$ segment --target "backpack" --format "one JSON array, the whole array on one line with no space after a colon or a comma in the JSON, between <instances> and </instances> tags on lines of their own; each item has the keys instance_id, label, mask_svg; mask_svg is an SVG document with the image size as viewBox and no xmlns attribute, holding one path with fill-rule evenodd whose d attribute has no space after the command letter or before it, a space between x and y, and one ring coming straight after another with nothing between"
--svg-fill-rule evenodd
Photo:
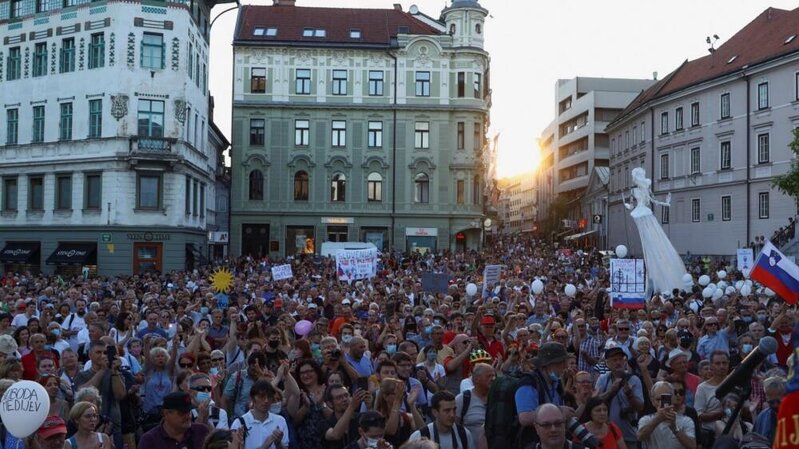
<instances>
[{"instance_id":1,"label":"backpack","mask_svg":"<svg viewBox=\"0 0 799 449\"><path fill-rule=\"evenodd\" d=\"M545 388L541 387L545 381L537 371L532 373L523 373L519 376L508 375L497 377L490 386L486 407L486 415L484 427L489 449L502 449L519 448L539 440L533 427L524 427L520 425L516 408L515 393L521 386L531 386L537 390L539 404L549 402L546 397ZM559 385L557 391L559 396L563 397L563 387Z\"/></svg>"},{"instance_id":2,"label":"backpack","mask_svg":"<svg viewBox=\"0 0 799 449\"><path fill-rule=\"evenodd\" d=\"M465 427L461 425L456 423L454 426L458 434L458 438L461 442L462 446L464 446L459 449L469 449L468 444L468 439ZM440 441L436 438L431 437L430 426L425 424L419 431L421 436L430 440L434 440L434 442L440 446ZM436 437L439 435L435 435Z\"/></svg>"},{"instance_id":3,"label":"backpack","mask_svg":"<svg viewBox=\"0 0 799 449\"><path fill-rule=\"evenodd\" d=\"M462 423L463 423L471 402L472 390L465 390L462 395L462 408L460 418Z\"/></svg>"},{"instance_id":4,"label":"backpack","mask_svg":"<svg viewBox=\"0 0 799 449\"><path fill-rule=\"evenodd\" d=\"M235 416L235 408L236 402L241 392L243 382L241 370L238 370L235 375L236 379L234 385L234 393L232 398L233 399L229 401L228 408L226 411L228 413L228 417L229 425L233 423L233 416ZM243 420L242 423L243 426Z\"/></svg>"}]
</instances>

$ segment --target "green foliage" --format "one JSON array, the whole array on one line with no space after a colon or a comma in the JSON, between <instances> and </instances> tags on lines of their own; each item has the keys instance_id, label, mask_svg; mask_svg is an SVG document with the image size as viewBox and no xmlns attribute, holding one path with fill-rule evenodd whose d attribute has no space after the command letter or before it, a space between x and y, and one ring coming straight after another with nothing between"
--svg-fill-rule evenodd
<instances>
[{"instance_id":1,"label":"green foliage","mask_svg":"<svg viewBox=\"0 0 799 449\"><path fill-rule=\"evenodd\" d=\"M779 191L794 198L795 201L799 207L799 128L795 128L793 131L793 140L790 142L789 147L794 154L791 163L791 167L789 171L783 175L775 177L772 183L772 186L776 187Z\"/></svg>"}]
</instances>

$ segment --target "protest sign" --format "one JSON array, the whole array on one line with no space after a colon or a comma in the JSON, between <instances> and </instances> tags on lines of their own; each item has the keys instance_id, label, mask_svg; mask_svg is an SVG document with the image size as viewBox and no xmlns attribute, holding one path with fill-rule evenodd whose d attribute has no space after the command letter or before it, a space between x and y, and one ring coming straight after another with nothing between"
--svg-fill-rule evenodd
<instances>
[{"instance_id":1,"label":"protest sign","mask_svg":"<svg viewBox=\"0 0 799 449\"><path fill-rule=\"evenodd\" d=\"M753 250L752 248L737 248L737 267L740 271L746 275L748 275L752 268L754 263Z\"/></svg>"},{"instance_id":2,"label":"protest sign","mask_svg":"<svg viewBox=\"0 0 799 449\"><path fill-rule=\"evenodd\" d=\"M449 275L445 273L424 272L422 275L422 286L424 291L432 293L447 293L449 286Z\"/></svg>"},{"instance_id":3,"label":"protest sign","mask_svg":"<svg viewBox=\"0 0 799 449\"><path fill-rule=\"evenodd\" d=\"M483 277L483 282L482 297L484 298L489 295L489 286L492 290L496 284L500 281L501 271L501 265L487 265L484 270Z\"/></svg>"},{"instance_id":4,"label":"protest sign","mask_svg":"<svg viewBox=\"0 0 799 449\"><path fill-rule=\"evenodd\" d=\"M285 279L289 279L293 277L293 273L292 268L290 264L285 264L271 267L272 277L274 281L284 280Z\"/></svg>"},{"instance_id":5,"label":"protest sign","mask_svg":"<svg viewBox=\"0 0 799 449\"><path fill-rule=\"evenodd\" d=\"M613 308L641 308L645 307L646 288L646 273L643 259L626 259L614 258L610 260L611 286L611 293L610 291L611 304Z\"/></svg>"},{"instance_id":6,"label":"protest sign","mask_svg":"<svg viewBox=\"0 0 799 449\"><path fill-rule=\"evenodd\" d=\"M348 282L353 280L371 278L376 275L378 254L376 248L366 248L368 249L346 250L338 250L336 254L336 269L338 280Z\"/></svg>"}]
</instances>

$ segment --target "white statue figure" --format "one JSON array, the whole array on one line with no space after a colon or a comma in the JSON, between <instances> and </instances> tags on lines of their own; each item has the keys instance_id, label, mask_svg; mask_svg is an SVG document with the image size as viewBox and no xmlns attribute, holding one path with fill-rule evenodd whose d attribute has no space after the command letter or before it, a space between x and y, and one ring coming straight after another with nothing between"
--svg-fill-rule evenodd
<instances>
[{"instance_id":1,"label":"white statue figure","mask_svg":"<svg viewBox=\"0 0 799 449\"><path fill-rule=\"evenodd\" d=\"M673 288L684 289L683 275L686 273L684 263L666 235L650 208L650 203L670 207L671 195L669 194L665 202L658 201L653 198L650 190L651 180L646 178L645 170L639 167L632 170L632 179L636 186L632 190L632 196L637 204L627 203L626 198L622 198L625 206L631 213L639 232L643 250L649 288L655 292L671 293Z\"/></svg>"}]
</instances>

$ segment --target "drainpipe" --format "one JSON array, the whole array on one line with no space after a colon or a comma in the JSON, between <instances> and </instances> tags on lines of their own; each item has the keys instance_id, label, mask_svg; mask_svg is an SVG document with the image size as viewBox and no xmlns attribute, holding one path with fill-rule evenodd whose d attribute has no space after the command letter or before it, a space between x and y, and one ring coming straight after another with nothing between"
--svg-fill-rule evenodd
<instances>
[{"instance_id":1,"label":"drainpipe","mask_svg":"<svg viewBox=\"0 0 799 449\"><path fill-rule=\"evenodd\" d=\"M651 154L650 167L651 179L654 179L655 175L655 116L654 107L650 107L650 123L651 121L650 130L650 150ZM655 185L654 181L652 184L653 189L653 195L655 192Z\"/></svg>"},{"instance_id":2,"label":"drainpipe","mask_svg":"<svg viewBox=\"0 0 799 449\"><path fill-rule=\"evenodd\" d=\"M751 129L750 125L751 117L750 100L751 102L750 83L750 77L745 73L745 66L743 72L746 88L746 165L746 236L745 247L751 240L751 199L750 195L751 191L751 175L750 171L751 157Z\"/></svg>"},{"instance_id":3,"label":"drainpipe","mask_svg":"<svg viewBox=\"0 0 799 449\"><path fill-rule=\"evenodd\" d=\"M392 114L392 175L391 179L392 183L391 216L391 228L389 232L389 246L392 250L396 250L395 239L395 225L396 203L396 195L397 155L397 133L396 129L397 123L397 88L398 64L396 55L389 50L387 54L393 61L394 74L392 83L393 87ZM398 43L396 37L391 37L391 48L398 48Z\"/></svg>"}]
</instances>

